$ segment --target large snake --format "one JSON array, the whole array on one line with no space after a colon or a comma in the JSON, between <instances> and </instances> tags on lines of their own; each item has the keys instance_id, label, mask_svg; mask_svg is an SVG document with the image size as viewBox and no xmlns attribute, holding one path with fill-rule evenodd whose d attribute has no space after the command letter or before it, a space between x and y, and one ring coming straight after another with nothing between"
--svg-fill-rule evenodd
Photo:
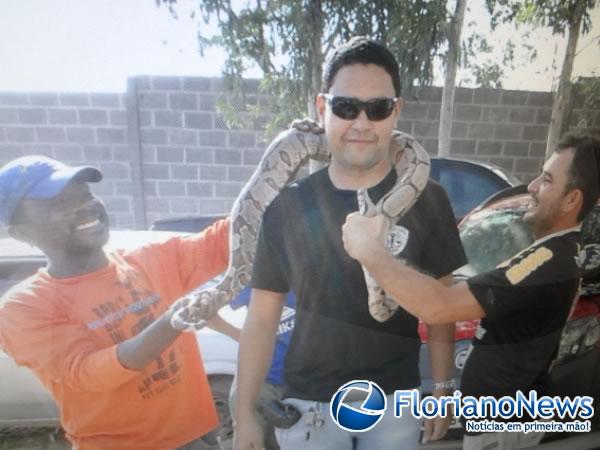
<instances>
[{"instance_id":1,"label":"large snake","mask_svg":"<svg viewBox=\"0 0 600 450\"><path fill-rule=\"evenodd\" d=\"M190 301L172 315L171 322L174 327L181 330L195 330L204 326L207 318L201 315L197 306L202 302L207 302L213 312L229 303L250 281L262 217L268 205L287 184L293 180L298 170L310 159L329 161L330 155L324 134L298 130L292 128L279 134L267 148L255 171L236 199L230 215L230 232L229 243L230 253L229 266L222 279L214 288L193 290L186 297ZM429 175L429 158L423 147L412 137L402 132L394 131L392 136L391 157L397 172L397 180L393 188L376 204L371 201L365 188L357 193L361 214L382 214L389 220L388 232L398 219L414 204L426 185ZM376 320L385 321L393 315L398 306L393 300L389 299L368 272L364 270L369 299L369 311Z\"/></svg>"}]
</instances>

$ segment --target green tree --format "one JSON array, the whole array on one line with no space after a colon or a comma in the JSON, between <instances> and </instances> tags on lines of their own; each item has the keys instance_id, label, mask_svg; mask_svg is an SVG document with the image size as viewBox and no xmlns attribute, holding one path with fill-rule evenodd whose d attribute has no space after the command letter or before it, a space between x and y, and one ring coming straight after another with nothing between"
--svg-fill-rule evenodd
<instances>
[{"instance_id":1,"label":"green tree","mask_svg":"<svg viewBox=\"0 0 600 450\"><path fill-rule=\"evenodd\" d=\"M321 69L324 58L335 46L352 36L362 34L384 43L396 56L400 65L403 85L408 93L414 85L430 85L433 80L433 63L445 41L446 13L446 0L249 0L243 3L235 0L203 0L198 2L199 15L205 23L216 23L219 31L214 35L208 36L199 31L199 41L201 50L211 46L220 46L227 54L223 75L235 100L223 101L218 105L232 123L267 111L272 117L266 131L273 131L287 125L292 119L307 115L315 117L314 98L321 88ZM262 77L258 91L268 94L266 105L250 106L244 99L243 76L250 63L261 69ZM165 4L175 15L177 11L177 0L157 0L158 5Z\"/></svg>"},{"instance_id":2,"label":"green tree","mask_svg":"<svg viewBox=\"0 0 600 450\"><path fill-rule=\"evenodd\" d=\"M554 96L551 118L547 139L546 158L551 155L568 126L570 113L573 103L574 91L572 79L572 72L579 35L589 32L591 23L589 11L596 6L596 0L487 0L488 7L493 14L492 23L508 22L527 23L540 27L549 27L554 34L567 34L567 45L556 92Z\"/></svg>"}]
</instances>

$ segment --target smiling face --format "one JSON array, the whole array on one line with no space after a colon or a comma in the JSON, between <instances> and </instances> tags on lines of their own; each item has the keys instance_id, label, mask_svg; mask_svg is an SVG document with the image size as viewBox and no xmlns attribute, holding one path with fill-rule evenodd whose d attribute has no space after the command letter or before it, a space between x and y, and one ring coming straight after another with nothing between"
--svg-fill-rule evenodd
<instances>
[{"instance_id":1,"label":"smiling face","mask_svg":"<svg viewBox=\"0 0 600 450\"><path fill-rule=\"evenodd\" d=\"M536 238L549 234L558 230L574 215L573 208L573 202L577 201L577 190L569 189L569 171L573 158L573 152L569 150L553 154L544 165L542 173L529 184L528 189L532 198L527 211L524 216L524 221L529 224ZM577 221L573 218L573 224Z\"/></svg>"},{"instance_id":2,"label":"smiling face","mask_svg":"<svg viewBox=\"0 0 600 450\"><path fill-rule=\"evenodd\" d=\"M391 115L380 121L369 120L364 109L355 119L345 120L332 113L331 107L324 95L320 94L317 98L317 109L326 133L332 156L330 169L343 176L350 176L382 179L390 169L389 152L392 132L400 111L400 101L397 101ZM328 94L334 97L352 97L364 101L380 98L392 98L396 96L391 77L382 67L374 64L353 64L342 67L336 74Z\"/></svg>"},{"instance_id":3,"label":"smiling face","mask_svg":"<svg viewBox=\"0 0 600 450\"><path fill-rule=\"evenodd\" d=\"M62 259L70 257L80 258L86 256L93 259L98 253L103 255L102 248L109 238L109 225L108 216L102 202L92 194L87 183L72 180L55 198L41 200L24 199L21 203L15 216L12 235L20 239L26 241L40 248L51 259Z\"/></svg>"}]
</instances>

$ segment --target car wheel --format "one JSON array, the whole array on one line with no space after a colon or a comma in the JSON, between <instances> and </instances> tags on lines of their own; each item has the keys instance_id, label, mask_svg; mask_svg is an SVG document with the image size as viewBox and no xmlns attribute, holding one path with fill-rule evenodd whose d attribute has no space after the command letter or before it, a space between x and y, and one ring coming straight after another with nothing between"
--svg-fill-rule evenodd
<instances>
[{"instance_id":1,"label":"car wheel","mask_svg":"<svg viewBox=\"0 0 600 450\"><path fill-rule=\"evenodd\" d=\"M233 380L233 376L227 375L215 375L213 376L209 376L209 381L213 395L214 403L220 419L220 425L215 431L216 435L220 438L223 449L231 449L233 445L233 419L232 419L229 407L229 394L231 386Z\"/></svg>"}]
</instances>

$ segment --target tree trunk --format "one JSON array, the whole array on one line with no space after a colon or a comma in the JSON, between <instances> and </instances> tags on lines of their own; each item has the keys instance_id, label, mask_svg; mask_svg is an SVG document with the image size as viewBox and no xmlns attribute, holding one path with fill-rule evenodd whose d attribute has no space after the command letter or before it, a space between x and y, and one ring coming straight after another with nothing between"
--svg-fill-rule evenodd
<instances>
[{"instance_id":1,"label":"tree trunk","mask_svg":"<svg viewBox=\"0 0 600 450\"><path fill-rule=\"evenodd\" d=\"M568 31L568 40L557 91L554 97L550 123L548 133L545 159L547 160L555 150L563 134L566 130L568 126L569 111L573 100L571 77L582 20L585 9L584 2L579 2L578 6Z\"/></svg>"},{"instance_id":2,"label":"tree trunk","mask_svg":"<svg viewBox=\"0 0 600 450\"><path fill-rule=\"evenodd\" d=\"M317 120L317 114L315 102L316 96L320 91L321 87L323 56L322 52L323 30L324 22L322 4L322 0L311 0L309 18L311 22L311 31L309 44L310 66L310 85L307 90L307 96L306 100L308 116L313 120ZM309 163L309 171L312 173L324 167L325 163L312 160Z\"/></svg>"},{"instance_id":3,"label":"tree trunk","mask_svg":"<svg viewBox=\"0 0 600 450\"><path fill-rule=\"evenodd\" d=\"M450 153L453 108L456 86L455 85L462 28L466 6L466 0L457 0L454 14L449 24L448 49L447 55L445 83L443 89L440 116L440 121L438 141L438 156L448 156Z\"/></svg>"}]
</instances>

